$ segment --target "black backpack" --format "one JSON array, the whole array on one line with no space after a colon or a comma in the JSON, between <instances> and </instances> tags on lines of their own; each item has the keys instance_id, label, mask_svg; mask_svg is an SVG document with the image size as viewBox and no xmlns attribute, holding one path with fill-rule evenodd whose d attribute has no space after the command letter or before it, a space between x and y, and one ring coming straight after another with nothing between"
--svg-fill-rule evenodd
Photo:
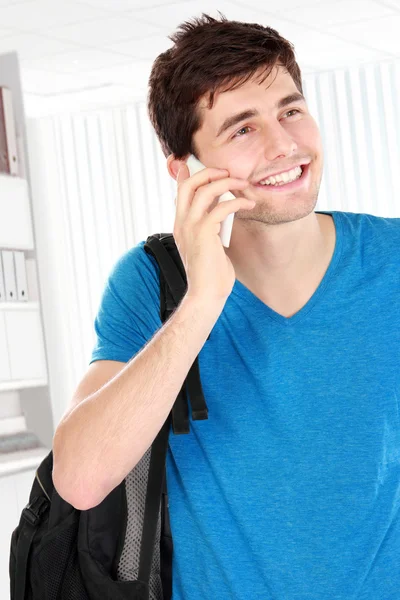
<instances>
[{"instance_id":1,"label":"black backpack","mask_svg":"<svg viewBox=\"0 0 400 600\"><path fill-rule=\"evenodd\" d=\"M196 357L169 415L149 450L128 476L97 506L85 511L78 510L61 498L54 487L52 479L53 456L51 451L37 469L27 506L23 509L19 523L12 535L9 565L11 600L170 600L172 593L172 562L173 544L169 521L168 502L165 467L170 426L175 434L190 433L188 403L190 401L193 420L208 419L208 412L201 385L198 361ZM180 302L187 290L186 274L172 234L155 234L148 237L144 249L154 257L160 267L160 315L163 323L167 320ZM140 534L131 544L131 551L137 558L134 577L129 580L118 578L118 570L127 540L127 520L137 517L141 519ZM129 506L127 495L129 477L129 487L143 496L142 511L136 505ZM131 563L132 557L128 555L124 560Z\"/></svg>"}]
</instances>

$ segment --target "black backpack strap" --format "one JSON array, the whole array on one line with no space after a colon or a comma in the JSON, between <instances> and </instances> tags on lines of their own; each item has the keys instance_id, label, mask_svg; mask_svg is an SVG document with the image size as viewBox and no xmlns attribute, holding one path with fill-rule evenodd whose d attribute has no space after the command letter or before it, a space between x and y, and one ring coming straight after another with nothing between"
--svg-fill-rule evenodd
<instances>
[{"instance_id":1,"label":"black backpack strap","mask_svg":"<svg viewBox=\"0 0 400 600\"><path fill-rule=\"evenodd\" d=\"M174 434L186 434L190 433L189 416L187 396L185 392L185 388L184 384L179 392L174 404L172 408L172 426Z\"/></svg>"},{"instance_id":2,"label":"black backpack strap","mask_svg":"<svg viewBox=\"0 0 400 600\"><path fill-rule=\"evenodd\" d=\"M192 420L208 420L208 409L205 401L201 381L198 360L197 356L188 373L186 380L186 385L189 396L192 412Z\"/></svg>"},{"instance_id":3,"label":"black backpack strap","mask_svg":"<svg viewBox=\"0 0 400 600\"><path fill-rule=\"evenodd\" d=\"M184 267L174 239L172 234L155 234L148 237L144 247L146 252L152 255L158 263L160 270L160 315L163 323L169 318L181 301L187 290L187 281ZM197 356L189 371L184 385L179 393L172 409L172 426L175 434L184 434L190 432L186 390L188 392L192 413L192 420L203 420L208 419L208 411L201 384L198 360Z\"/></svg>"},{"instance_id":4,"label":"black backpack strap","mask_svg":"<svg viewBox=\"0 0 400 600\"><path fill-rule=\"evenodd\" d=\"M172 422L174 433L189 433L189 425L188 404L185 392L185 382L189 392L193 419L208 419L208 412L201 385L198 364L198 358L196 358L180 391L169 415L154 441L151 447L150 460L141 544L138 577L140 581L149 582L154 552L158 517L162 499L167 501L166 470L166 459L168 448L169 430ZM181 301L187 289L185 271L172 234L156 234L148 237L144 247L146 252L152 255L159 266L160 272L160 316L163 323L169 318ZM171 563L165 565L165 570L168 574L168 578L164 583L166 592L172 594ZM167 531L170 527L169 522L168 506L163 506L166 519L164 526Z\"/></svg>"},{"instance_id":5,"label":"black backpack strap","mask_svg":"<svg viewBox=\"0 0 400 600\"><path fill-rule=\"evenodd\" d=\"M20 530L18 540L16 552L16 571L17 575L15 579L14 600L25 600L26 596L26 579L28 571L28 562L31 545L42 515L49 505L48 500L41 496L37 496L23 510L21 516L19 526Z\"/></svg>"}]
</instances>

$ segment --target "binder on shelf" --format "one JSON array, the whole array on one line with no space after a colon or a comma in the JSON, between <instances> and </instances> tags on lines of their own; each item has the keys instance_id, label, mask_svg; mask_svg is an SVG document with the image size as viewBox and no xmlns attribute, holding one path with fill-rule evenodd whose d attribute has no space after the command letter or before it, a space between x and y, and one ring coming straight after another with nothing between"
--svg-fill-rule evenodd
<instances>
[{"instance_id":1,"label":"binder on shelf","mask_svg":"<svg viewBox=\"0 0 400 600\"><path fill-rule=\"evenodd\" d=\"M36 265L36 258L26 258L25 262L27 283L27 290L29 300L35 302L39 301L39 295L37 274Z\"/></svg>"},{"instance_id":2,"label":"binder on shelf","mask_svg":"<svg viewBox=\"0 0 400 600\"><path fill-rule=\"evenodd\" d=\"M5 293L4 277L3 272L2 262L1 255L0 256L0 302L6 300Z\"/></svg>"},{"instance_id":3,"label":"binder on shelf","mask_svg":"<svg viewBox=\"0 0 400 600\"><path fill-rule=\"evenodd\" d=\"M13 251L9 250L2 250L2 257L3 267L4 281L6 297L6 301L11 302L17 301L17 292L15 272L14 263L14 256Z\"/></svg>"},{"instance_id":4,"label":"binder on shelf","mask_svg":"<svg viewBox=\"0 0 400 600\"><path fill-rule=\"evenodd\" d=\"M8 87L0 87L0 172L7 173L13 175L18 175L19 169L16 129L13 105L12 92Z\"/></svg>"},{"instance_id":5,"label":"binder on shelf","mask_svg":"<svg viewBox=\"0 0 400 600\"><path fill-rule=\"evenodd\" d=\"M15 274L16 278L17 297L18 301L28 301L29 297L28 296L27 280L26 269L25 256L23 251L14 251Z\"/></svg>"}]
</instances>

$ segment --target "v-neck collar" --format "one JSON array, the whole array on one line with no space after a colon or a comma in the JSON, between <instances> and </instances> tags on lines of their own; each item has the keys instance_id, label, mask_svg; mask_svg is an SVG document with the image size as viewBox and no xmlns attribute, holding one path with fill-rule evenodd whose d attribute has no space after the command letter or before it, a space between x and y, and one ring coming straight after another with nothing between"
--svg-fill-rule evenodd
<instances>
[{"instance_id":1,"label":"v-neck collar","mask_svg":"<svg viewBox=\"0 0 400 600\"><path fill-rule=\"evenodd\" d=\"M321 297L339 262L343 243L343 224L340 211L314 211L320 214L327 214L332 215L336 231L335 248L329 265L320 283L314 293L304 306L300 310L290 317L286 317L278 313L266 304L252 292L240 281L236 278L232 293L241 297L256 307L261 308L267 316L274 320L281 325L287 326L295 324L305 317Z\"/></svg>"}]
</instances>

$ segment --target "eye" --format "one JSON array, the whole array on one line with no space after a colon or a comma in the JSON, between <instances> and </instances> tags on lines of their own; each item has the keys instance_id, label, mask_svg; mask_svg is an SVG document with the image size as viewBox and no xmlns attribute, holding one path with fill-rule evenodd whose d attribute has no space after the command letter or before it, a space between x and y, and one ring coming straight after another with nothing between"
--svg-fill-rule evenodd
<instances>
[{"instance_id":1,"label":"eye","mask_svg":"<svg viewBox=\"0 0 400 600\"><path fill-rule=\"evenodd\" d=\"M249 126L245 126L243 127L235 133L232 139L236 138L237 137L243 137L243 135L237 135L241 132L247 129L251 129L250 128ZM286 113L285 112L285 116L290 114L291 113L298 113L302 112L298 109L292 109Z\"/></svg>"},{"instance_id":2,"label":"eye","mask_svg":"<svg viewBox=\"0 0 400 600\"><path fill-rule=\"evenodd\" d=\"M288 113L300 113L300 110L296 109L292 109L285 114L288 115L290 114Z\"/></svg>"},{"instance_id":3,"label":"eye","mask_svg":"<svg viewBox=\"0 0 400 600\"><path fill-rule=\"evenodd\" d=\"M244 137L241 135L238 136L238 134L242 131L246 129L249 129L249 126L245 126L243 127L239 130L236 133L233 137Z\"/></svg>"}]
</instances>

